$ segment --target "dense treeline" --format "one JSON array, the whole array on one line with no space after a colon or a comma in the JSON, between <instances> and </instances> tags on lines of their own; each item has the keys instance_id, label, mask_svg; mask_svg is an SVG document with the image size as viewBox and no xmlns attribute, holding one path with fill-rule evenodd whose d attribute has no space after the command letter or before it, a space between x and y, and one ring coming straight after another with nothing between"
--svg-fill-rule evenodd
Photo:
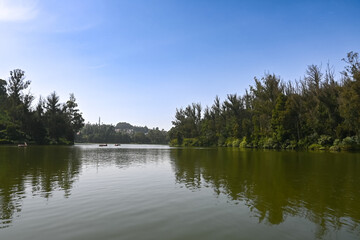
<instances>
[{"instance_id":1,"label":"dense treeline","mask_svg":"<svg viewBox=\"0 0 360 240\"><path fill-rule=\"evenodd\" d=\"M347 64L339 80L335 80L334 69L328 66L324 71L317 65L308 66L304 79L293 82L284 82L277 76L273 74L267 74L261 79L255 78L255 84L241 96L234 94L229 94L224 102L220 102L220 98L216 97L213 105L203 110L201 105L196 103L176 110L175 120L172 122L174 126L169 133L172 145L185 146L227 146L257 148L293 149L298 148L323 149L330 148L336 150L350 148L356 148L360 143L360 63L357 53L350 52L344 60Z\"/></svg>"},{"instance_id":2,"label":"dense treeline","mask_svg":"<svg viewBox=\"0 0 360 240\"><path fill-rule=\"evenodd\" d=\"M139 126L134 126L126 122L118 122L115 127L116 131L118 131L130 133L136 132L147 133L149 130L147 126L143 127Z\"/></svg>"},{"instance_id":3,"label":"dense treeline","mask_svg":"<svg viewBox=\"0 0 360 240\"><path fill-rule=\"evenodd\" d=\"M40 97L36 107L31 107L35 97L29 91L25 92L28 88L31 82L25 79L25 72L19 69L11 70L8 81L0 80L0 144L9 144L21 142L27 142L39 144L74 144L75 135L84 125L82 115L79 111L74 95L70 94L69 100L65 103L59 103L59 97L55 92L51 93L48 97L44 99Z\"/></svg>"},{"instance_id":4,"label":"dense treeline","mask_svg":"<svg viewBox=\"0 0 360 240\"><path fill-rule=\"evenodd\" d=\"M148 129L147 127L141 127L133 126L128 123L119 123L115 126L107 124L93 124L87 123L81 130L76 137L76 142L83 143L129 143L152 144L168 144L169 141L168 134L165 130L159 130L159 128Z\"/></svg>"}]
</instances>

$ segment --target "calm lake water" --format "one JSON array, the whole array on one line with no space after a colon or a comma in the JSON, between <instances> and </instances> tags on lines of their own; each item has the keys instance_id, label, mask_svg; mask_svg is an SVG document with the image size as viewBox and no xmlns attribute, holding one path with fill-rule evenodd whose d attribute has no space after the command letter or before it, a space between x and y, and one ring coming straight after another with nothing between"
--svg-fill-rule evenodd
<instances>
[{"instance_id":1,"label":"calm lake water","mask_svg":"<svg viewBox=\"0 0 360 240\"><path fill-rule=\"evenodd\" d=\"M356 239L360 239L360 153L295 152L259 151L232 149L175 149L165 146L143 145L128 145L101 147L94 145L76 145L71 147L47 146L31 146L27 148L7 147L0 147L0 239L140 239Z\"/></svg>"}]
</instances>

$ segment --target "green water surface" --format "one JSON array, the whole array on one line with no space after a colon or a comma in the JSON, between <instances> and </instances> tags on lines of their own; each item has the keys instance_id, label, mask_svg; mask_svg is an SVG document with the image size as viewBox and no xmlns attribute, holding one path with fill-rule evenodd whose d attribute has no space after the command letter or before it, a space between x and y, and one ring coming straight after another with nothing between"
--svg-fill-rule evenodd
<instances>
[{"instance_id":1,"label":"green water surface","mask_svg":"<svg viewBox=\"0 0 360 240\"><path fill-rule=\"evenodd\" d=\"M213 149L182 149L151 145L128 145L101 147L97 145L77 145L69 147L49 146L30 146L26 148L0 146L0 239L205 239L360 239L360 153L302 152L244 150L227 148Z\"/></svg>"}]
</instances>

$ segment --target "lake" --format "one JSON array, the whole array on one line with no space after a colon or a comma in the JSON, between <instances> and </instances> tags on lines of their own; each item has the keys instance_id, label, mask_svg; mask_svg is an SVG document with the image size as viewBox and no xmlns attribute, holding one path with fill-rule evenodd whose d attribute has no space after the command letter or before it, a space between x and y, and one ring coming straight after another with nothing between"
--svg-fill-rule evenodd
<instances>
[{"instance_id":1,"label":"lake","mask_svg":"<svg viewBox=\"0 0 360 240\"><path fill-rule=\"evenodd\" d=\"M0 239L158 239L360 239L360 153L305 152L287 151L246 150L226 148L213 149L209 148L181 149L158 145L128 145L101 147L92 144L69 146L31 146L24 148L0 146Z\"/></svg>"}]
</instances>

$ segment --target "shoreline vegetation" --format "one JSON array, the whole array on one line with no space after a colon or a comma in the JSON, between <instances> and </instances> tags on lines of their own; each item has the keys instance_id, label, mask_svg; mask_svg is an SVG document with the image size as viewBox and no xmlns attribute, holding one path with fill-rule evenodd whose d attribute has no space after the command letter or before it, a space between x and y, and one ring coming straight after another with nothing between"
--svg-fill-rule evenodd
<instances>
[{"instance_id":1,"label":"shoreline vegetation","mask_svg":"<svg viewBox=\"0 0 360 240\"><path fill-rule=\"evenodd\" d=\"M59 97L55 91L45 98L40 97L36 106L32 108L32 103L35 98L29 91L25 92L31 83L31 81L25 79L25 72L20 69L11 70L8 81L0 79L0 144L16 144L21 143L37 144L41 145L45 144L56 145L70 145L74 144L75 135L84 125L84 120L78 108L74 94L70 94L69 100L64 103L59 103Z\"/></svg>"},{"instance_id":2,"label":"shoreline vegetation","mask_svg":"<svg viewBox=\"0 0 360 240\"><path fill-rule=\"evenodd\" d=\"M98 124L94 124L88 123L82 128L76 136L75 141L77 143L114 143L125 144L129 143L144 144L168 144L169 140L167 131L156 128L150 129L145 126L145 127L134 126L128 123L124 122L120 122L115 125L107 124L100 124L100 121Z\"/></svg>"},{"instance_id":3,"label":"shoreline vegetation","mask_svg":"<svg viewBox=\"0 0 360 240\"><path fill-rule=\"evenodd\" d=\"M75 143L129 143L152 144L168 144L169 140L167 131L157 128L149 129L145 127L132 126L131 124L123 122L119 122L116 126L105 124L95 124L85 123L81 113L78 108L74 94L70 94L69 100L65 103L60 103L59 98L55 91L44 99L40 96L37 105L33 108L32 103L35 98L29 91L26 92L32 81L25 80L25 72L20 69L11 70L8 81L0 79L0 145L10 145L27 146L27 144L48 145L72 145Z\"/></svg>"},{"instance_id":4,"label":"shoreline vegetation","mask_svg":"<svg viewBox=\"0 0 360 240\"><path fill-rule=\"evenodd\" d=\"M315 65L308 65L304 78L294 82L284 82L278 75L266 73L261 79L254 78L255 84L245 91L245 95L229 94L222 103L217 95L212 106L203 108L200 103L193 103L185 108L176 109L175 119L172 123L173 127L168 131L135 126L121 121L117 125L85 123L76 101L74 94L70 94L69 100L61 104L55 91L45 98L40 97L37 105L33 108L32 103L35 98L27 89L32 81L25 80L25 72L19 69L11 70L8 81L0 79L0 144L17 144L26 142L30 144L69 145L76 143L129 143L152 144L167 144L171 146L192 147L232 147L266 149L275 149L349 151L360 150L360 65L358 53L349 52L343 60L346 65L339 78L335 80L335 70L327 64L324 72L321 66Z\"/></svg>"},{"instance_id":5,"label":"shoreline vegetation","mask_svg":"<svg viewBox=\"0 0 360 240\"><path fill-rule=\"evenodd\" d=\"M184 108L176 109L175 119L172 123L173 127L169 130L170 146L238 147L243 148L276 149L298 149L319 150L342 151L360 150L360 65L358 53L349 52L343 60L346 64L345 68L341 73L340 79L336 80L334 68L327 65L325 71L319 65L308 65L304 78L294 82L283 82L279 76L267 73L262 79L254 78L255 84L241 96L230 93L222 103L217 96L212 106L203 108L200 103L193 103Z\"/></svg>"}]
</instances>

